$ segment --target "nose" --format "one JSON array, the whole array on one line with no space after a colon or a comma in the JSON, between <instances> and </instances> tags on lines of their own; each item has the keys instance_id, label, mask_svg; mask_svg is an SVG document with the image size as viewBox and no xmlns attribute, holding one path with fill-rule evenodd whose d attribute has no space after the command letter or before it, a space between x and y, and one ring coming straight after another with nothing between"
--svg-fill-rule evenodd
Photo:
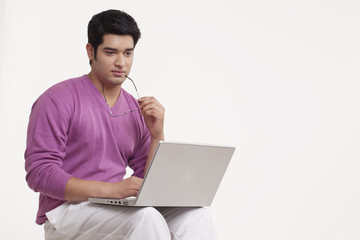
<instances>
[{"instance_id":1,"label":"nose","mask_svg":"<svg viewBox=\"0 0 360 240\"><path fill-rule=\"evenodd\" d=\"M121 54L118 54L114 63L115 66L120 67L120 68L125 66L126 65L125 61L125 57Z\"/></svg>"}]
</instances>

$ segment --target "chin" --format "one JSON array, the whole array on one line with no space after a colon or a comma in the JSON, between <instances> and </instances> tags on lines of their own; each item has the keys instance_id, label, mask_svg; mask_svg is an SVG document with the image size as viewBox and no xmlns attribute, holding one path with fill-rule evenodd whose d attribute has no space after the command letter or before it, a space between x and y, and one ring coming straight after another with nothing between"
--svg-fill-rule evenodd
<instances>
[{"instance_id":1,"label":"chin","mask_svg":"<svg viewBox=\"0 0 360 240\"><path fill-rule=\"evenodd\" d=\"M116 78L114 79L109 79L109 83L113 84L114 85L122 85L124 83L125 79Z\"/></svg>"}]
</instances>

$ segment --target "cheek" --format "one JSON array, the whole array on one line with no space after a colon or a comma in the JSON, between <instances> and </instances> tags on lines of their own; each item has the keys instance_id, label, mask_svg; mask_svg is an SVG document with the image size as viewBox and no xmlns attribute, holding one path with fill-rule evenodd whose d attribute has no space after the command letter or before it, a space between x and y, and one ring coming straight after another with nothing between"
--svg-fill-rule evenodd
<instances>
[{"instance_id":1,"label":"cheek","mask_svg":"<svg viewBox=\"0 0 360 240\"><path fill-rule=\"evenodd\" d=\"M106 63L105 65L102 61L101 63L97 63L94 69L96 73L100 76L104 76L103 77L109 72L109 66L106 66Z\"/></svg>"},{"instance_id":2,"label":"cheek","mask_svg":"<svg viewBox=\"0 0 360 240\"><path fill-rule=\"evenodd\" d=\"M103 71L105 71L111 68L113 65L111 61L106 61L102 60L104 61L99 62L98 66L98 70Z\"/></svg>"},{"instance_id":3,"label":"cheek","mask_svg":"<svg viewBox=\"0 0 360 240\"><path fill-rule=\"evenodd\" d=\"M126 63L127 67L130 69L132 66L133 62L132 58L131 60L129 59Z\"/></svg>"}]
</instances>

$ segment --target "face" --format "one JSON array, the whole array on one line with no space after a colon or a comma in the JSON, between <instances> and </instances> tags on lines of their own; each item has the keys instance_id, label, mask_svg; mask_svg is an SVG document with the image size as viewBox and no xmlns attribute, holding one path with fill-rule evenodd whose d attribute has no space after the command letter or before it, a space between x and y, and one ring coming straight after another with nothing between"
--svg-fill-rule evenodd
<instances>
[{"instance_id":1,"label":"face","mask_svg":"<svg viewBox=\"0 0 360 240\"><path fill-rule=\"evenodd\" d=\"M107 34L103 36L103 43L99 45L97 51L96 58L95 60L94 50L91 44L87 44L87 51L89 59L92 61L91 65L91 69L90 78L96 85L103 84L109 87L117 87L123 83L126 79L125 75L129 74L133 63L134 45L133 38L129 35L123 35Z\"/></svg>"}]
</instances>

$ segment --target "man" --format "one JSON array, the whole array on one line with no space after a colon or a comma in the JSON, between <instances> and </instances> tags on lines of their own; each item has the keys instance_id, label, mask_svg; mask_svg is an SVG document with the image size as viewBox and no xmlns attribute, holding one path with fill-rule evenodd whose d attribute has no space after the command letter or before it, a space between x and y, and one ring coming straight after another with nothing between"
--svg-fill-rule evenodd
<instances>
[{"instance_id":1,"label":"man","mask_svg":"<svg viewBox=\"0 0 360 240\"><path fill-rule=\"evenodd\" d=\"M153 97L142 97L137 100L120 87L129 74L132 66L135 46L141 34L134 19L123 11L109 10L93 16L88 26L88 42L86 48L91 68L90 73L77 78L70 79L55 85L42 94L34 104L30 116L25 157L26 179L30 188L40 193L39 206L36 222L45 225L45 239L206 239L215 239L215 232L209 216L204 208L136 208L89 204L86 200L90 197L123 198L136 195L142 183L142 179L159 141L164 139L163 125L164 121L164 107ZM135 171L132 177L123 180L127 165Z\"/></svg>"}]
</instances>

